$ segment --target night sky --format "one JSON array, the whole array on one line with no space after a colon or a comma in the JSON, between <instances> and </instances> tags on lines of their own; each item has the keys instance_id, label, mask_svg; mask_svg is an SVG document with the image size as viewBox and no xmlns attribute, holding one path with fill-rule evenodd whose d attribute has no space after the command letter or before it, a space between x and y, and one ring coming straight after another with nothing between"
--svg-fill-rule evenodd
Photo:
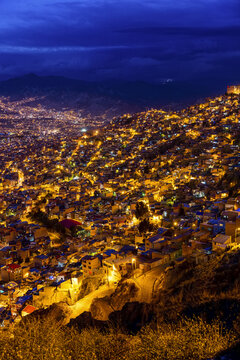
<instances>
[{"instance_id":1,"label":"night sky","mask_svg":"<svg viewBox=\"0 0 240 360\"><path fill-rule=\"evenodd\" d=\"M197 79L218 80L222 82L240 82L240 0L234 0L119 0L64 0L60 1L48 0L0 0L0 80L33 72L39 75L59 75L88 80L140 80L152 82L159 82L169 79L174 80L193 80Z\"/></svg>"}]
</instances>

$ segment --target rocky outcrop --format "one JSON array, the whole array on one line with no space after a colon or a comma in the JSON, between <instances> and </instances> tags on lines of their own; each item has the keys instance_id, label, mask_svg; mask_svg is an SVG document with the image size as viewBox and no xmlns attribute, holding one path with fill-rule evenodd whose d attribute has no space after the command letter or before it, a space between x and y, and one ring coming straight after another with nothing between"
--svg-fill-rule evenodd
<instances>
[{"instance_id":1,"label":"rocky outcrop","mask_svg":"<svg viewBox=\"0 0 240 360\"><path fill-rule=\"evenodd\" d=\"M139 287L137 286L135 282L129 279L120 283L113 294L107 297L94 299L91 305L90 311L93 317L96 319L105 321L108 320L109 316L112 312L121 310L126 303L129 302L138 301L141 296Z\"/></svg>"},{"instance_id":2,"label":"rocky outcrop","mask_svg":"<svg viewBox=\"0 0 240 360\"><path fill-rule=\"evenodd\" d=\"M96 290L102 285L104 284L102 277L103 276L94 275L96 276L90 276L82 279L81 287L80 287L78 295L78 300L82 298L92 292Z\"/></svg>"},{"instance_id":3,"label":"rocky outcrop","mask_svg":"<svg viewBox=\"0 0 240 360\"><path fill-rule=\"evenodd\" d=\"M109 322L115 326L127 331L131 332L135 332L139 331L142 327L151 322L155 315L155 309L153 304L142 303L136 302L132 302L130 303L126 303L120 311L116 311L111 313L109 317Z\"/></svg>"},{"instance_id":4,"label":"rocky outcrop","mask_svg":"<svg viewBox=\"0 0 240 360\"><path fill-rule=\"evenodd\" d=\"M91 313L86 311L82 313L82 314L75 318L70 320L70 321L68 325L70 327L78 328L76 329L81 330L91 328L96 328L102 330L109 328L107 327L109 326L107 321L102 321L94 319Z\"/></svg>"},{"instance_id":5,"label":"rocky outcrop","mask_svg":"<svg viewBox=\"0 0 240 360\"><path fill-rule=\"evenodd\" d=\"M144 303L134 302L126 303L120 311L115 311L110 314L109 320L105 321L95 319L90 312L85 312L76 318L71 320L67 326L76 327L80 330L85 329L91 327L97 328L101 330L112 328L117 328L131 333L139 331L143 326L151 322L155 316L155 310L153 305Z\"/></svg>"},{"instance_id":6,"label":"rocky outcrop","mask_svg":"<svg viewBox=\"0 0 240 360\"><path fill-rule=\"evenodd\" d=\"M110 297L106 296L108 297L94 299L91 305L90 312L94 319L97 319L103 321L107 321L110 313L114 311L114 310L111 305L110 301Z\"/></svg>"},{"instance_id":7,"label":"rocky outcrop","mask_svg":"<svg viewBox=\"0 0 240 360\"><path fill-rule=\"evenodd\" d=\"M74 301L76 297L71 290L70 284L69 280L67 285L66 283L66 287L64 289L63 285L58 287L54 286L45 286L43 290L37 295L33 295L33 305L39 308L44 307L50 306L53 304L61 302L65 302L66 304L71 305Z\"/></svg>"},{"instance_id":8,"label":"rocky outcrop","mask_svg":"<svg viewBox=\"0 0 240 360\"><path fill-rule=\"evenodd\" d=\"M38 308L46 307L56 303L63 302L71 306L81 299L85 296L99 288L103 283L102 276L90 276L92 277L83 278L79 279L78 284L74 284L71 279L69 279L56 286L46 286L40 291L39 291L38 295L33 295L33 305Z\"/></svg>"},{"instance_id":9,"label":"rocky outcrop","mask_svg":"<svg viewBox=\"0 0 240 360\"><path fill-rule=\"evenodd\" d=\"M40 319L51 318L53 322L64 324L66 319L69 315L69 309L68 305L64 302L59 302L61 303L51 305L46 309L42 309L34 311L33 313L25 317L24 317L22 321L28 321L32 319L36 319L38 320Z\"/></svg>"}]
</instances>

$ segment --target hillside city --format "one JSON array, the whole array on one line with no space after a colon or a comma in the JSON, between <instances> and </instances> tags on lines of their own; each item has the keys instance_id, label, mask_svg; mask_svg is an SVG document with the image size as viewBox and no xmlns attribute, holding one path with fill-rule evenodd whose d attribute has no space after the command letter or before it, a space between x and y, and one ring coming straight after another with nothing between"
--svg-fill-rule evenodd
<instances>
[{"instance_id":1,"label":"hillside city","mask_svg":"<svg viewBox=\"0 0 240 360\"><path fill-rule=\"evenodd\" d=\"M0 306L0 323L3 328L20 321L22 317L61 301L66 303L73 318L90 309L91 303L95 298L117 293L123 279L146 279L145 301L153 290L155 279L159 281L168 272L187 261L195 265L206 264L227 249L238 248L240 240L240 100L238 88L230 88L226 94L179 111L168 111L150 109L144 112L115 117L107 125L96 121L91 123L75 111L47 109L40 105L30 106L34 98L11 102L8 98L0 98Z\"/></svg>"}]
</instances>

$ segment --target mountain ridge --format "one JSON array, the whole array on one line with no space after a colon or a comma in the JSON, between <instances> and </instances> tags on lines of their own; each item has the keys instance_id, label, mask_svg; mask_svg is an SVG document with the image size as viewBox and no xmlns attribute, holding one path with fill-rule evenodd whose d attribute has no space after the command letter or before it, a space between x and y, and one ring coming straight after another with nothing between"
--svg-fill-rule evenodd
<instances>
[{"instance_id":1,"label":"mountain ridge","mask_svg":"<svg viewBox=\"0 0 240 360\"><path fill-rule=\"evenodd\" d=\"M30 73L25 75L0 81L0 95L7 96L16 100L33 96L40 97L44 96L44 99L38 100L44 105L53 106L59 108L69 107L74 108L84 108L85 112L99 113L107 111L111 108L115 110L109 112L109 119L113 116L129 112L143 111L150 107L161 108L159 107L177 109L182 108L188 104L192 104L200 101L208 96L216 95L223 91L223 88L210 89L208 93L204 83L205 82L196 84L195 82L170 82L154 83L139 81L131 82L110 80L105 82L93 82L82 80L69 78L62 76L40 76L33 73ZM96 108L93 112L92 107Z\"/></svg>"}]
</instances>

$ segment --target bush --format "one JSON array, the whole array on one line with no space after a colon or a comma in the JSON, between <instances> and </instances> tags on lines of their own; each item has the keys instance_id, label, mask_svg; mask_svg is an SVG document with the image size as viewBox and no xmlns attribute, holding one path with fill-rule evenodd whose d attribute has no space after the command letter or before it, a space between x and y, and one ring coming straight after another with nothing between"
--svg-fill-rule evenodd
<instances>
[{"instance_id":1,"label":"bush","mask_svg":"<svg viewBox=\"0 0 240 360\"><path fill-rule=\"evenodd\" d=\"M68 349L65 342L65 334L63 328L55 322L50 316L47 320L30 320L26 319L21 325L16 326L11 335L9 330L1 339L1 347L0 360L20 360L24 359L31 360L43 360L47 359L62 360L70 360Z\"/></svg>"},{"instance_id":2,"label":"bush","mask_svg":"<svg viewBox=\"0 0 240 360\"><path fill-rule=\"evenodd\" d=\"M155 330L148 326L137 336L136 344L133 350L131 359L138 360L143 359L147 360L154 359L175 360L179 359L191 360L204 359L215 356L219 352L227 349L235 342L235 336L230 332L224 332L221 323L216 321L211 324L208 324L200 319L188 320L190 319L184 319L175 325L171 324L164 324L158 327Z\"/></svg>"},{"instance_id":3,"label":"bush","mask_svg":"<svg viewBox=\"0 0 240 360\"><path fill-rule=\"evenodd\" d=\"M200 319L182 319L178 324L163 324L154 328L150 326L146 327L135 336L123 334L117 330L110 329L104 333L96 329L86 329L80 332L74 328L62 327L50 317L46 320L28 320L15 327L12 334L10 330L2 332L0 339L0 345L1 349L0 358L2 360L116 360L173 360L192 359L197 360L215 357L220 352L229 348L235 344L238 333L225 330L219 320L209 324Z\"/></svg>"}]
</instances>

